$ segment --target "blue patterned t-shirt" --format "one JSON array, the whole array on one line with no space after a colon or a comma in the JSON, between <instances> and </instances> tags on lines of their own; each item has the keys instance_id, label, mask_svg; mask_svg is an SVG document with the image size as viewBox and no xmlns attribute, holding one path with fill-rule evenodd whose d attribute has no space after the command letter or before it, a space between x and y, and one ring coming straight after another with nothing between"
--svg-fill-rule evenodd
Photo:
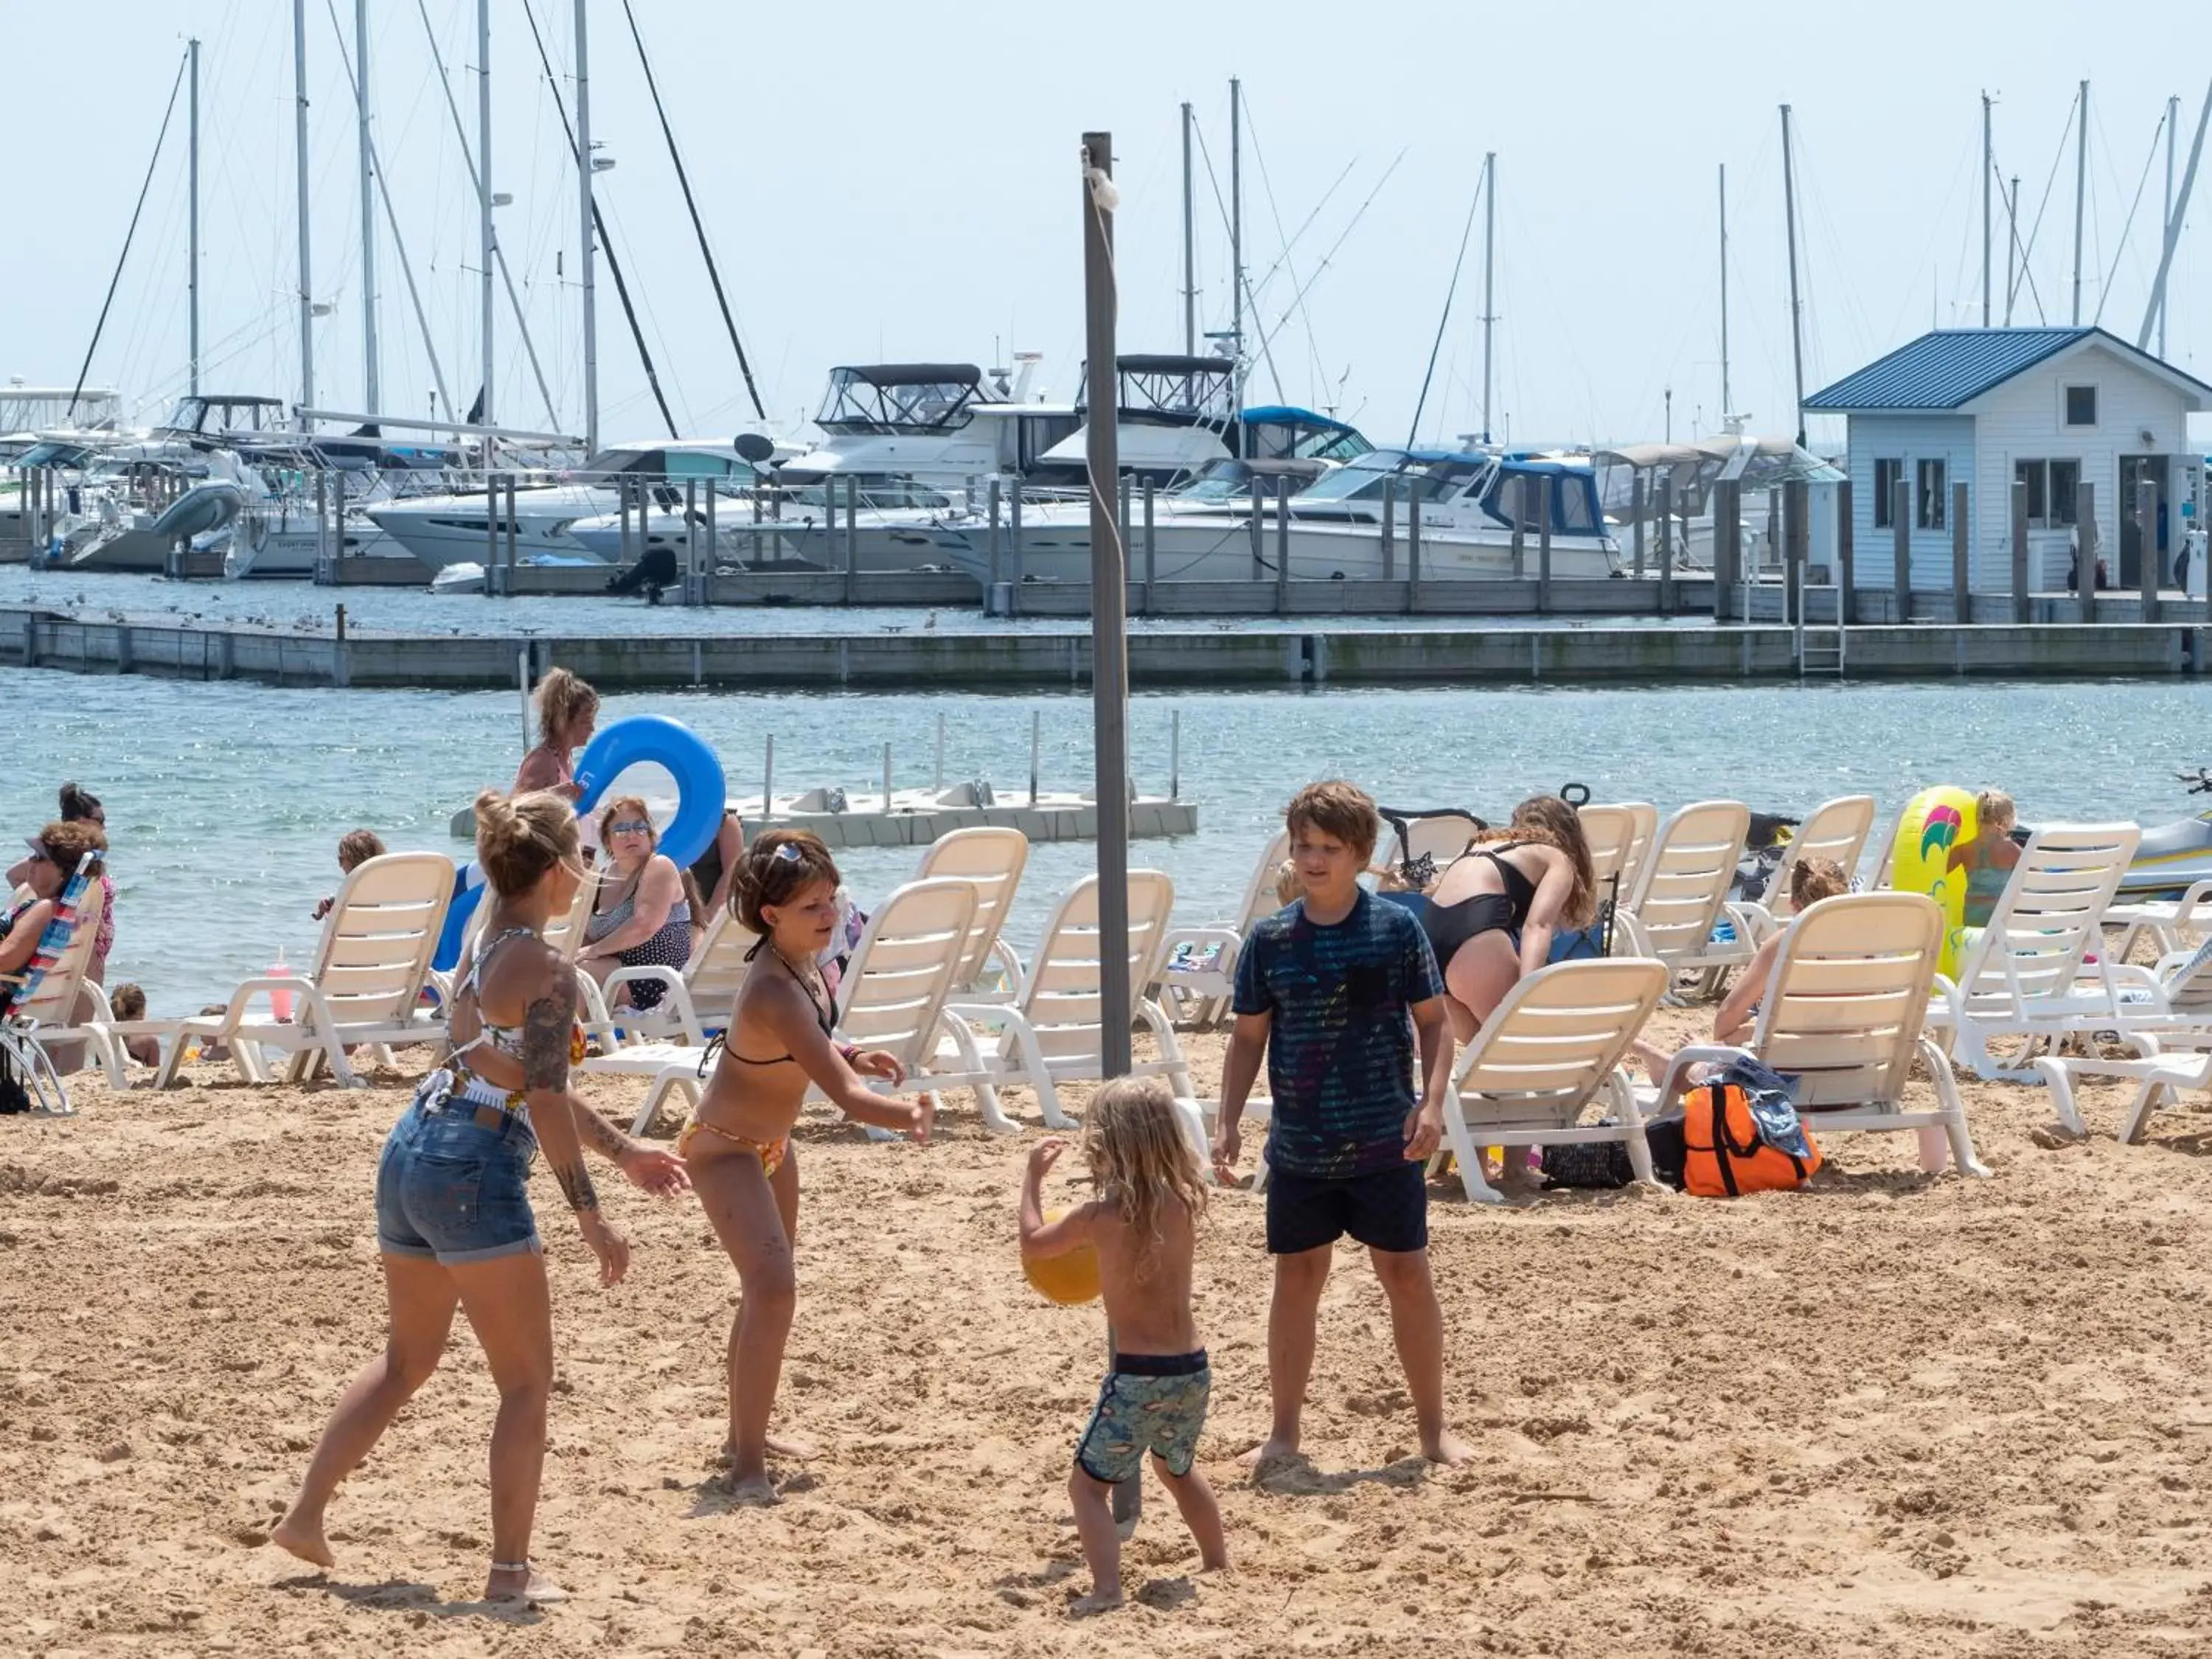
<instances>
[{"instance_id":1,"label":"blue patterned t-shirt","mask_svg":"<svg viewBox=\"0 0 2212 1659\"><path fill-rule=\"evenodd\" d=\"M1409 910L1363 891L1346 918L1334 926L1319 926L1305 917L1303 901L1255 924L1238 957L1233 1006L1237 1015L1272 1015L1267 1066L1273 1105L1266 1157L1273 1169L1316 1178L1340 1178L1389 1167L1404 1158L1404 1121L1418 1103L1412 1006L1444 994L1427 937Z\"/></svg>"}]
</instances>

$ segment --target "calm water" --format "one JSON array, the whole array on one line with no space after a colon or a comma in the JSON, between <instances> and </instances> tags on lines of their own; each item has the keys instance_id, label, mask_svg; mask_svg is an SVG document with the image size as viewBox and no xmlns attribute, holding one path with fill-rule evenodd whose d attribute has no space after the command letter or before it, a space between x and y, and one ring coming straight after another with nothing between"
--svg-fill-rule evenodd
<instances>
[{"instance_id":1,"label":"calm water","mask_svg":"<svg viewBox=\"0 0 2212 1659\"><path fill-rule=\"evenodd\" d=\"M331 631L337 605L346 606L349 631L483 635L781 635L934 629L945 633L1061 634L1088 632L1087 618L986 618L976 603L932 611L915 609L645 606L641 600L576 596L503 598L430 593L426 588L322 588L306 582L172 581L155 575L39 570L0 567L0 605L31 605L97 619L112 616L163 623L192 618L213 623ZM1652 618L1468 618L1332 616L1276 623L1266 618L1212 621L1204 619L1132 620L1132 629L1178 631L1212 628L1310 632L1322 624L1334 631L1460 630L1469 628L1662 626ZM1670 625L1705 626L1704 622L1685 617Z\"/></svg>"},{"instance_id":2,"label":"calm water","mask_svg":"<svg viewBox=\"0 0 2212 1659\"><path fill-rule=\"evenodd\" d=\"M1585 781L1601 799L1738 796L1761 810L1797 812L1839 793L1871 792L1887 817L1912 790L1933 781L2008 787L2020 799L2023 820L2115 816L2157 823L2191 810L2172 772L2212 761L2205 735L2212 686L2163 683L1566 690L1350 690L1139 696L1131 708L1132 773L1148 793L1168 785L1170 714L1180 711L1182 787L1201 807L1198 835L1136 844L1133 861L1171 873L1182 920L1202 923L1233 907L1289 793L1315 777L1346 775L1399 807L1468 806L1495 818L1526 793ZM428 848L467 856L447 823L484 783L509 783L521 744L515 694L310 690L0 669L0 832L11 842L49 817L62 780L78 779L106 801L119 893L111 981L138 980L157 1014L194 1011L285 952L295 965L311 959L319 933L309 910L336 883L335 841L349 827L373 826L393 848ZM738 793L758 793L763 739L775 737L778 793L820 782L863 787L880 778L882 744L893 744L899 787L930 784L939 714L947 717L946 781L985 776L1004 792L1026 788L1031 711L1042 714L1043 788L1087 788L1091 759L1087 696L821 694L657 694L609 697L603 720L653 711L684 720L715 744ZM1033 939L1054 896L1093 865L1087 844L1036 848L1012 927L1019 942ZM863 902L907 878L917 854L862 850L844 858ZM668 793L667 780L640 769L646 793Z\"/></svg>"}]
</instances>

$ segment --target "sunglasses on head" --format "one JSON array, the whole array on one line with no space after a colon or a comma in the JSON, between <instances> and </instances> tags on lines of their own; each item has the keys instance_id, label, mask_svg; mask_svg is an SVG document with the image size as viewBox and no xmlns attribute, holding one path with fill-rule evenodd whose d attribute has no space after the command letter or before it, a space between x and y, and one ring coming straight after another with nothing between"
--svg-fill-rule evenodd
<instances>
[{"instance_id":1,"label":"sunglasses on head","mask_svg":"<svg viewBox=\"0 0 2212 1659\"><path fill-rule=\"evenodd\" d=\"M804 855L796 843L787 842L778 846L771 856L777 860L792 863L803 862Z\"/></svg>"},{"instance_id":2,"label":"sunglasses on head","mask_svg":"<svg viewBox=\"0 0 2212 1659\"><path fill-rule=\"evenodd\" d=\"M652 825L648 820L632 819L613 823L609 828L610 833L615 835L651 832Z\"/></svg>"}]
</instances>

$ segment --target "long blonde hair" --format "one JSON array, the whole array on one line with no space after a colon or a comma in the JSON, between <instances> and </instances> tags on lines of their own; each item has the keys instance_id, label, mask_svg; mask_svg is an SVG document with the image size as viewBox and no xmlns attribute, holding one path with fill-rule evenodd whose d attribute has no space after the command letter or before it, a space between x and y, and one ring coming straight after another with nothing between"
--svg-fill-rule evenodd
<instances>
[{"instance_id":1,"label":"long blonde hair","mask_svg":"<svg viewBox=\"0 0 2212 1659\"><path fill-rule=\"evenodd\" d=\"M1083 1149L1096 1192L1141 1241L1139 1258L1140 1275L1159 1242L1161 1217L1171 1204L1180 1204L1195 1221L1205 1212L1206 1199L1203 1174L1164 1079L1122 1078L1109 1081L1097 1092L1084 1121Z\"/></svg>"},{"instance_id":2,"label":"long blonde hair","mask_svg":"<svg viewBox=\"0 0 2212 1659\"><path fill-rule=\"evenodd\" d=\"M600 702L595 688L565 667L555 667L540 680L533 694L542 744L557 747L583 714L596 713Z\"/></svg>"},{"instance_id":3,"label":"long blonde hair","mask_svg":"<svg viewBox=\"0 0 2212 1659\"><path fill-rule=\"evenodd\" d=\"M1575 806L1557 796L1541 795L1525 799L1514 809L1510 828L1487 830L1470 840L1469 848L1500 842L1534 843L1554 848L1567 856L1574 875L1573 886L1560 916L1560 924L1570 929L1586 927L1597 912L1593 859Z\"/></svg>"}]
</instances>

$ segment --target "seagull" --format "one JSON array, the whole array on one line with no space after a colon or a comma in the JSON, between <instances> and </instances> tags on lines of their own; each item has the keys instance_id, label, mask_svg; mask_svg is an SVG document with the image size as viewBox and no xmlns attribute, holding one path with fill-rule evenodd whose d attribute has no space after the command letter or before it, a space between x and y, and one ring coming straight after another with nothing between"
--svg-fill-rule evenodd
<instances>
[{"instance_id":1,"label":"seagull","mask_svg":"<svg viewBox=\"0 0 2212 1659\"><path fill-rule=\"evenodd\" d=\"M926 629L933 629L937 627L938 620L937 613L933 611L929 612L923 625Z\"/></svg>"}]
</instances>

